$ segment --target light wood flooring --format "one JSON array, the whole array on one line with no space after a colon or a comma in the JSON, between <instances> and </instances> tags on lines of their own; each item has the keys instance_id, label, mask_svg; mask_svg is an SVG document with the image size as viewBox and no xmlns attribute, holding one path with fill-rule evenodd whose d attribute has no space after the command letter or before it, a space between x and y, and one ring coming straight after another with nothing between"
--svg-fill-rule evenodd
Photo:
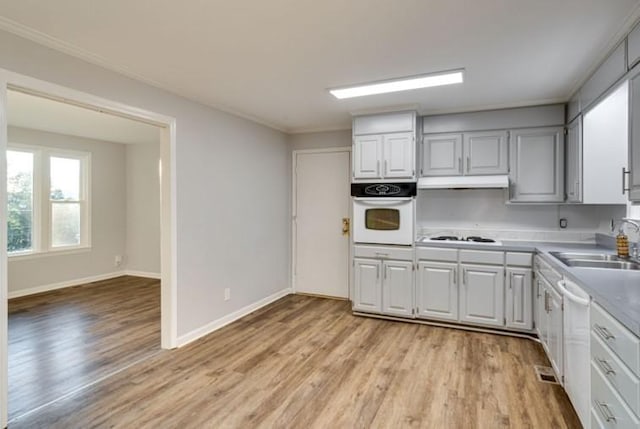
<instances>
[{"instance_id":1,"label":"light wood flooring","mask_svg":"<svg viewBox=\"0 0 640 429\"><path fill-rule=\"evenodd\" d=\"M160 351L160 295L159 280L125 276L115 279L9 300L9 354L9 420L22 415L130 364Z\"/></svg>"},{"instance_id":2,"label":"light wood flooring","mask_svg":"<svg viewBox=\"0 0 640 429\"><path fill-rule=\"evenodd\" d=\"M376 428L576 428L580 425L567 397L560 386L538 382L532 365L548 365L540 345L530 340L352 316L348 302L304 296L290 295L181 349L160 353L103 381L14 422L9 428L76 428L99 427L134 428Z\"/></svg>"}]
</instances>

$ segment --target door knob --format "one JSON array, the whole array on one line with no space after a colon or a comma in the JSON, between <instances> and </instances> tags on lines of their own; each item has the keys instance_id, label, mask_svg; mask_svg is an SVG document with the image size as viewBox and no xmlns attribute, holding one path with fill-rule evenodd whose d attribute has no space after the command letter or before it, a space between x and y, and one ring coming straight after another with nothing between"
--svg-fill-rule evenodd
<instances>
[{"instance_id":1,"label":"door knob","mask_svg":"<svg viewBox=\"0 0 640 429\"><path fill-rule=\"evenodd\" d=\"M342 218L342 235L349 235L350 231L350 219L348 218Z\"/></svg>"}]
</instances>

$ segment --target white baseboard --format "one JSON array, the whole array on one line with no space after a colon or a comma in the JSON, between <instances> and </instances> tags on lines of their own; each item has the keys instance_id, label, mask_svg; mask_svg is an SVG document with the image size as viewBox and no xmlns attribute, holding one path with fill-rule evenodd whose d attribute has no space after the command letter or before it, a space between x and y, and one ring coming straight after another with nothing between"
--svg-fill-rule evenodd
<instances>
[{"instance_id":1,"label":"white baseboard","mask_svg":"<svg viewBox=\"0 0 640 429\"><path fill-rule=\"evenodd\" d=\"M125 271L120 271L116 272L108 273L94 276L70 280L62 282L49 284L30 288L13 291L8 292L8 297L9 299L21 297L34 294L41 293L74 286L110 279L125 275Z\"/></svg>"},{"instance_id":2,"label":"white baseboard","mask_svg":"<svg viewBox=\"0 0 640 429\"><path fill-rule=\"evenodd\" d=\"M179 348L219 329L261 308L281 298L292 293L291 288L286 288L257 302L244 307L228 315L207 324L200 328L194 330L177 338L177 344Z\"/></svg>"},{"instance_id":3,"label":"white baseboard","mask_svg":"<svg viewBox=\"0 0 640 429\"><path fill-rule=\"evenodd\" d=\"M124 273L126 275L139 277L155 279L161 279L161 274L159 273L148 272L133 270L125 270Z\"/></svg>"}]
</instances>

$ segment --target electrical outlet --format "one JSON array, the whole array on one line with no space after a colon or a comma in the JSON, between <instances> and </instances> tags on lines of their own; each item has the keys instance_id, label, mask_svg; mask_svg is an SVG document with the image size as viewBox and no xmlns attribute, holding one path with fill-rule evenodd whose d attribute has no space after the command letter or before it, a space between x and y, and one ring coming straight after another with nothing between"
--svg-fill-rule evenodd
<instances>
[{"instance_id":1,"label":"electrical outlet","mask_svg":"<svg viewBox=\"0 0 640 429\"><path fill-rule=\"evenodd\" d=\"M116 255L114 261L114 265L117 267L121 266L123 260L122 255Z\"/></svg>"},{"instance_id":2,"label":"electrical outlet","mask_svg":"<svg viewBox=\"0 0 640 429\"><path fill-rule=\"evenodd\" d=\"M230 300L230 288L225 288L224 291L224 300L226 301Z\"/></svg>"}]
</instances>

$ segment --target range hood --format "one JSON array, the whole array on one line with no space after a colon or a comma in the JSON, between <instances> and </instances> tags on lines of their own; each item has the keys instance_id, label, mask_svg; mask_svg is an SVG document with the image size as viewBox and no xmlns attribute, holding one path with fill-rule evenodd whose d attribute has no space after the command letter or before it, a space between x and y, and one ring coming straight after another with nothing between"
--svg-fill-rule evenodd
<instances>
[{"instance_id":1,"label":"range hood","mask_svg":"<svg viewBox=\"0 0 640 429\"><path fill-rule=\"evenodd\" d=\"M489 175L485 176L453 176L431 177L424 177L419 179L417 185L418 189L452 189L481 188L508 188L509 184L508 175Z\"/></svg>"}]
</instances>

